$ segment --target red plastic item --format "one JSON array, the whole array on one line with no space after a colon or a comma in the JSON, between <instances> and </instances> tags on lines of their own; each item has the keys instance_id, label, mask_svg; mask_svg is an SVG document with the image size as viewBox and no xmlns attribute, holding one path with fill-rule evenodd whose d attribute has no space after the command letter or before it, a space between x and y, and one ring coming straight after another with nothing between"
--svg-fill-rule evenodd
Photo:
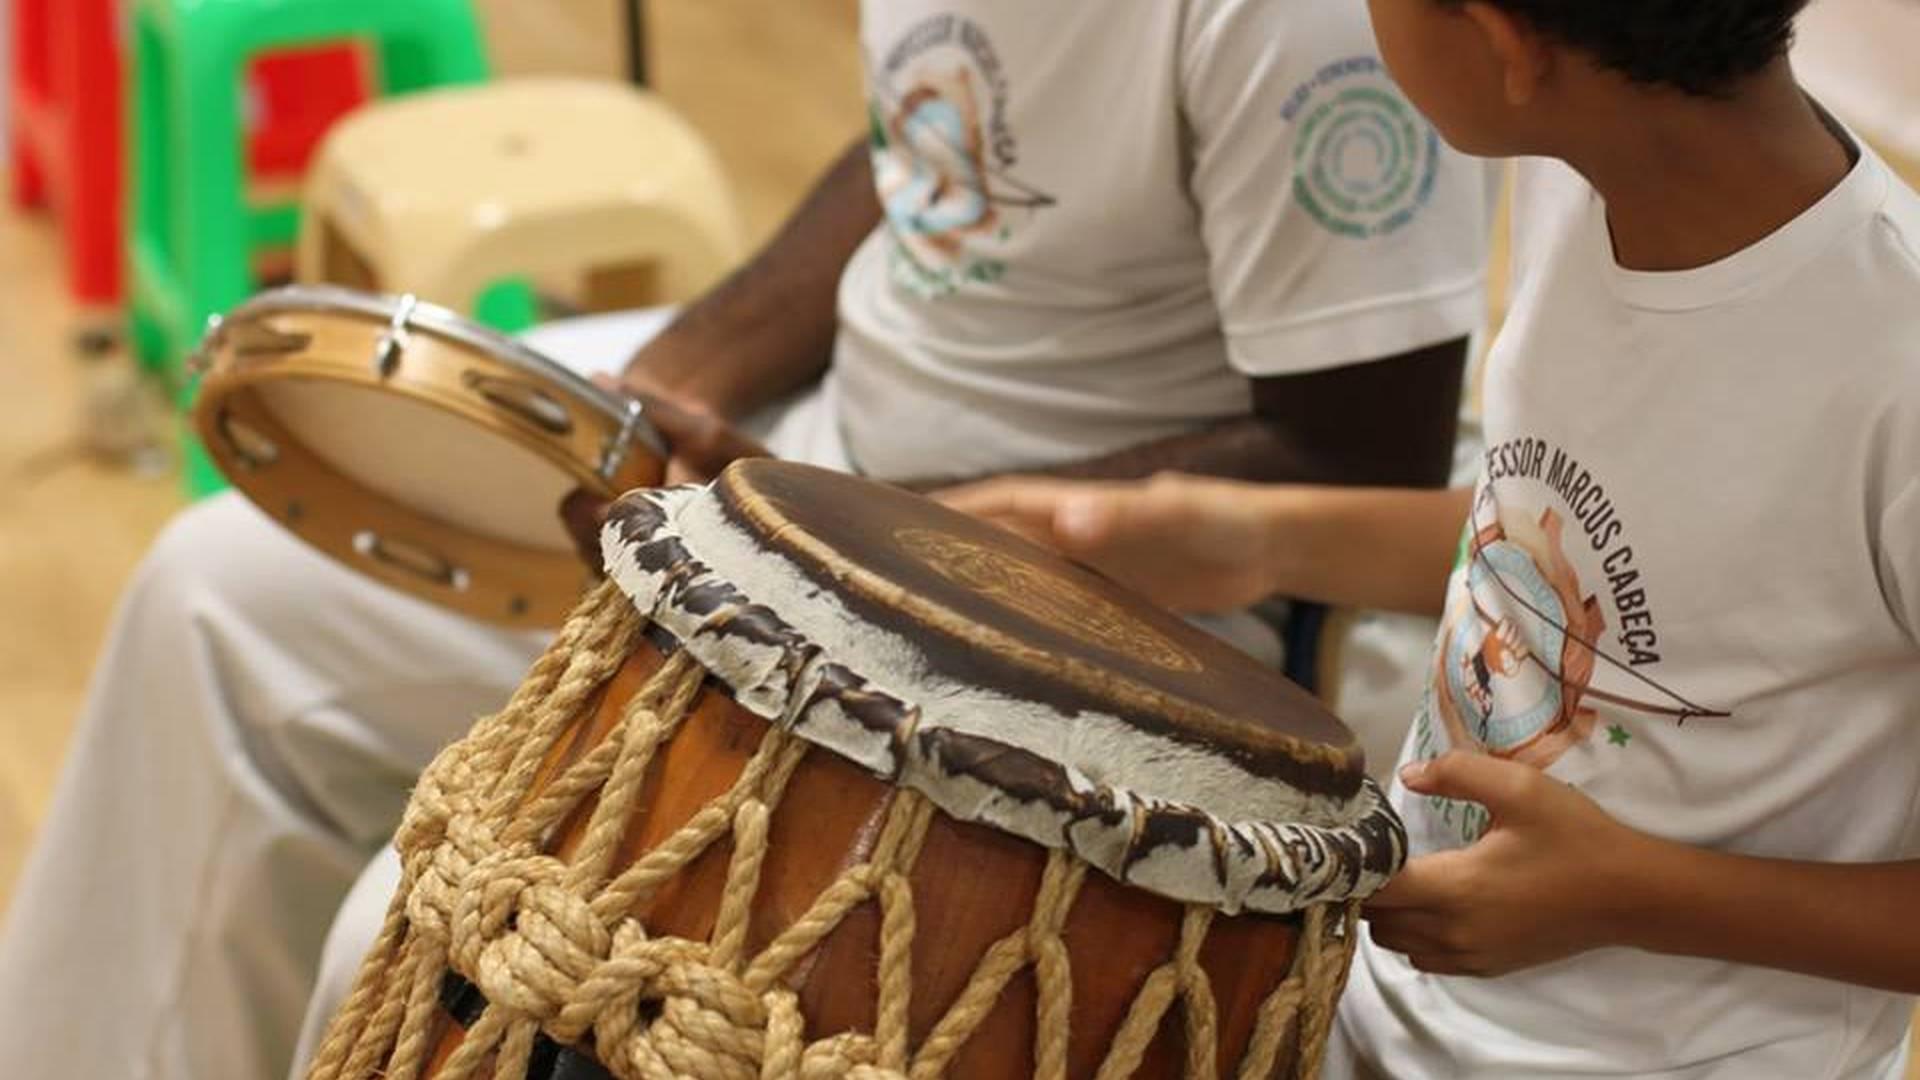
<instances>
[{"instance_id":1,"label":"red plastic item","mask_svg":"<svg viewBox=\"0 0 1920 1080\"><path fill-rule=\"evenodd\" d=\"M14 203L22 208L54 204L65 220L70 291L82 302L107 303L119 297L121 276L121 180L124 170L120 127L122 83L112 35L116 4L91 0L13 0L14 83L10 129Z\"/></svg>"},{"instance_id":2,"label":"red plastic item","mask_svg":"<svg viewBox=\"0 0 1920 1080\"><path fill-rule=\"evenodd\" d=\"M18 208L53 207L64 223L70 293L83 305L110 305L121 299L123 287L124 56L117 29L119 0L12 0L13 81L9 130L12 200ZM279 179L299 176L331 123L369 98L371 77L359 49L348 43L258 57L248 72L250 118L248 160L257 176Z\"/></svg>"},{"instance_id":3,"label":"red plastic item","mask_svg":"<svg viewBox=\"0 0 1920 1080\"><path fill-rule=\"evenodd\" d=\"M277 179L303 175L318 146L333 123L368 100L371 91L361 50L353 46L332 45L313 49L279 52L256 60L249 75L249 101L259 105L256 122L249 125L249 165L256 174Z\"/></svg>"}]
</instances>

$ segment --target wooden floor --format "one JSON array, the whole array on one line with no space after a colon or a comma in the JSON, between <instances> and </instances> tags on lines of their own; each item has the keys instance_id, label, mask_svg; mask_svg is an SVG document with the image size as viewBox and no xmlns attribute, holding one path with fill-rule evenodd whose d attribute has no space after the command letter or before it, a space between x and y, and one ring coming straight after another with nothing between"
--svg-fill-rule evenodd
<instances>
[{"instance_id":1,"label":"wooden floor","mask_svg":"<svg viewBox=\"0 0 1920 1080\"><path fill-rule=\"evenodd\" d=\"M5 896L46 805L66 740L115 599L148 541L180 504L170 475L144 479L90 460L73 447L80 384L65 344L74 319L60 284L56 235L46 221L0 210L0 488L0 898ZM854 0L652 0L655 85L709 136L738 188L747 219L758 236L772 230L820 168L863 128Z\"/></svg>"}]
</instances>

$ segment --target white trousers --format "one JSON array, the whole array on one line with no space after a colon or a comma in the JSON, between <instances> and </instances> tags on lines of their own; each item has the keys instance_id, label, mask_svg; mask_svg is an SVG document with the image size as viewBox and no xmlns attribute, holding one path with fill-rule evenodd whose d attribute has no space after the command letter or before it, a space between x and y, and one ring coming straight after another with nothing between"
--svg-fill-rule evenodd
<instances>
[{"instance_id":1,"label":"white trousers","mask_svg":"<svg viewBox=\"0 0 1920 1080\"><path fill-rule=\"evenodd\" d=\"M231 493L183 512L160 537L124 596L40 838L20 880L0 946L0 1059L13 1075L138 1080L217 1080L279 1076L286 1070L325 929L346 888L394 826L413 778L438 748L504 699L542 643L541 636L491 630L374 584L316 553Z\"/></svg>"}]
</instances>

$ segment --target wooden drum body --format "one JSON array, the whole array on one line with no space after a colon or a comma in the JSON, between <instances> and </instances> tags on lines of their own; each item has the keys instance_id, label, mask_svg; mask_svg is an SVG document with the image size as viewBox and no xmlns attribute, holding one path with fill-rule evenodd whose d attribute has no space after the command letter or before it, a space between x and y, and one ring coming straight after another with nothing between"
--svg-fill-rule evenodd
<instances>
[{"instance_id":1,"label":"wooden drum body","mask_svg":"<svg viewBox=\"0 0 1920 1080\"><path fill-rule=\"evenodd\" d=\"M544 1077L1306 1076L1315 1072L1351 952L1355 905L1400 865L1405 841L1341 725L1279 676L1050 553L904 493L804 467L756 461L735 466L712 488L636 493L619 502L605 536L611 582L584 605L512 703L429 770L399 838L405 877L381 940L323 1049L314 1077L521 1075Z\"/></svg>"},{"instance_id":2,"label":"wooden drum body","mask_svg":"<svg viewBox=\"0 0 1920 1080\"><path fill-rule=\"evenodd\" d=\"M619 399L513 340L429 303L327 286L292 286L263 293L215 323L194 361L203 376L194 420L211 457L230 482L271 516L327 554L381 581L465 614L508 626L555 626L575 603L588 579L557 512L562 497L579 487L605 495L660 482L665 453L635 404Z\"/></svg>"}]
</instances>

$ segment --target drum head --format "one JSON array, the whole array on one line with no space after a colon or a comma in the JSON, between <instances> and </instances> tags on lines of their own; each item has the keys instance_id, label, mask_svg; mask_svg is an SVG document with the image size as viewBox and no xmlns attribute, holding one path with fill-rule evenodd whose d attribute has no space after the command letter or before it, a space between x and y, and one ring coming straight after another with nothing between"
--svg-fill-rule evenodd
<instances>
[{"instance_id":1,"label":"drum head","mask_svg":"<svg viewBox=\"0 0 1920 1080\"><path fill-rule=\"evenodd\" d=\"M1316 700L1276 671L1076 563L989 524L894 487L789 463L755 461L736 464L718 483L723 506L762 544L794 562L866 620L920 643L929 666L953 679L1066 712L1097 711L1279 769L1298 787L1345 796L1356 790L1365 771L1353 735ZM1326 768L1302 768L1308 758Z\"/></svg>"},{"instance_id":2,"label":"drum head","mask_svg":"<svg viewBox=\"0 0 1920 1080\"><path fill-rule=\"evenodd\" d=\"M465 419L418 398L397 395L376 387L313 379L288 379L259 385L255 391L268 412L322 460L355 483L443 523L480 536L538 550L570 553L573 545L556 512L563 497L579 485L566 471L524 444L490 435Z\"/></svg>"},{"instance_id":3,"label":"drum head","mask_svg":"<svg viewBox=\"0 0 1920 1080\"><path fill-rule=\"evenodd\" d=\"M733 464L712 487L633 492L616 503L603 536L607 572L658 631L674 639L750 712L901 786L921 792L947 813L1074 853L1118 879L1177 900L1279 913L1376 889L1404 858L1405 834L1365 772L1364 755L1353 736L1321 703L1274 670L1049 549L900 489L801 465L761 459Z\"/></svg>"}]
</instances>

